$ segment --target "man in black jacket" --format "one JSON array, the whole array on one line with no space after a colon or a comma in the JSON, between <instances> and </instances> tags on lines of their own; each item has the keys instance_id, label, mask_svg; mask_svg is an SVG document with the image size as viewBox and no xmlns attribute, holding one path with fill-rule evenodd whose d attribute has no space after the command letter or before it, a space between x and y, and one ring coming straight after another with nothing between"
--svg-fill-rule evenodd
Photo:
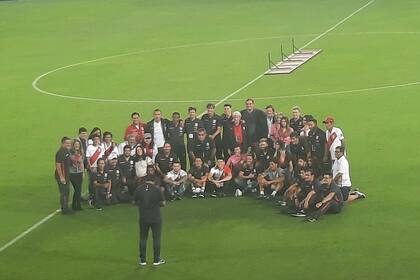
<instances>
[{"instance_id":1,"label":"man in black jacket","mask_svg":"<svg viewBox=\"0 0 420 280\"><path fill-rule=\"evenodd\" d=\"M160 207L165 206L165 199L159 187L147 181L145 184L139 186L136 190L134 196L134 200L139 208L139 217L140 239L139 247L140 255L140 260L139 265L144 266L147 264L146 259L146 249L149 230L151 229L153 237L154 260L153 265L156 266L166 263L160 256L160 246L162 222L160 210Z\"/></svg>"},{"instance_id":2,"label":"man in black jacket","mask_svg":"<svg viewBox=\"0 0 420 280\"><path fill-rule=\"evenodd\" d=\"M232 120L226 127L226 132L229 137L226 141L226 147L231 155L235 147L240 146L243 153L247 153L250 145L250 137L248 131L247 123L241 120L241 113L237 111L232 113Z\"/></svg>"},{"instance_id":3,"label":"man in black jacket","mask_svg":"<svg viewBox=\"0 0 420 280\"><path fill-rule=\"evenodd\" d=\"M241 111L242 118L247 124L248 128L248 132L250 136L250 143L253 148L257 147L258 141L262 138L266 138L268 134L268 129L266 116L264 112L260 110L255 108L255 103L253 99L250 98L245 101L246 107L247 108Z\"/></svg>"},{"instance_id":4,"label":"man in black jacket","mask_svg":"<svg viewBox=\"0 0 420 280\"><path fill-rule=\"evenodd\" d=\"M152 139L155 146L154 148L157 150L161 150L161 149L168 138L168 131L169 123L170 121L168 119L162 118L161 110L159 109L155 109L153 113L153 119L146 124L145 132L150 134L152 135Z\"/></svg>"}]
</instances>

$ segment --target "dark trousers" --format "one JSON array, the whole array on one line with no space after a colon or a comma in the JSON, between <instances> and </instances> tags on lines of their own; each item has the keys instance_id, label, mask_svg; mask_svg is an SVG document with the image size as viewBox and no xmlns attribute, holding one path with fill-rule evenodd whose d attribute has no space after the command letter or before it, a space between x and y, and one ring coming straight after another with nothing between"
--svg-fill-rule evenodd
<instances>
[{"instance_id":1,"label":"dark trousers","mask_svg":"<svg viewBox=\"0 0 420 280\"><path fill-rule=\"evenodd\" d=\"M94 173L89 170L88 169L89 183L88 187L89 195L89 199L94 199L95 193L95 189L93 185L93 181L94 183L96 173Z\"/></svg>"},{"instance_id":2,"label":"dark trousers","mask_svg":"<svg viewBox=\"0 0 420 280\"><path fill-rule=\"evenodd\" d=\"M327 213L336 214L341 212L342 207L337 201L333 200L332 200L325 203L319 208L316 210L312 212L311 212L309 216L314 218L318 219L323 215Z\"/></svg>"},{"instance_id":3,"label":"dark trousers","mask_svg":"<svg viewBox=\"0 0 420 280\"><path fill-rule=\"evenodd\" d=\"M60 195L60 201L61 209L63 210L67 210L68 208L69 187L69 182L66 182L66 184L62 184L61 182L57 182L58 184Z\"/></svg>"},{"instance_id":4,"label":"dark trousers","mask_svg":"<svg viewBox=\"0 0 420 280\"><path fill-rule=\"evenodd\" d=\"M161 222L153 223L149 223L142 221L141 220L139 224L140 230L140 240L139 245L140 257L141 261L146 261L146 255L147 241L150 229L152 230L153 242L154 258L154 262L158 262L160 259L161 234L162 224Z\"/></svg>"},{"instance_id":5,"label":"dark trousers","mask_svg":"<svg viewBox=\"0 0 420 280\"><path fill-rule=\"evenodd\" d=\"M70 173L70 181L74 189L74 191L72 203L72 209L75 210L81 209L81 197L82 189L83 177L83 173Z\"/></svg>"},{"instance_id":6,"label":"dark trousers","mask_svg":"<svg viewBox=\"0 0 420 280\"><path fill-rule=\"evenodd\" d=\"M186 165L186 149L184 144L174 144L172 147L174 153L175 153L179 160L181 164L182 169L185 170L186 170L187 166Z\"/></svg>"},{"instance_id":7,"label":"dark trousers","mask_svg":"<svg viewBox=\"0 0 420 280\"><path fill-rule=\"evenodd\" d=\"M105 204L107 203L106 192L107 194L107 189L103 187L96 187L95 190L95 204L96 208L100 208Z\"/></svg>"}]
</instances>

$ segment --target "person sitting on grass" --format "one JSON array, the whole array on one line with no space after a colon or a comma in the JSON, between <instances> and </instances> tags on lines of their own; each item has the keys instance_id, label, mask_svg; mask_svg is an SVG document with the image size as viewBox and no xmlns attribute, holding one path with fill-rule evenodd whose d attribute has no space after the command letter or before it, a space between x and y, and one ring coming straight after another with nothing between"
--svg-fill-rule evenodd
<instances>
[{"instance_id":1,"label":"person sitting on grass","mask_svg":"<svg viewBox=\"0 0 420 280\"><path fill-rule=\"evenodd\" d=\"M209 172L208 167L203 164L203 160L199 157L196 157L193 165L189 171L188 174L187 181L190 185L192 194L192 198L204 198L205 196L204 194L206 186L208 173Z\"/></svg>"},{"instance_id":2,"label":"person sitting on grass","mask_svg":"<svg viewBox=\"0 0 420 280\"><path fill-rule=\"evenodd\" d=\"M290 214L295 217L306 217L309 206L310 201L314 193L314 190L319 189L320 183L316 178L314 172L310 169L306 169L304 173L304 183L300 185L300 189L295 196L294 208L296 211Z\"/></svg>"},{"instance_id":3,"label":"person sitting on grass","mask_svg":"<svg viewBox=\"0 0 420 280\"><path fill-rule=\"evenodd\" d=\"M179 161L175 161L172 165L172 170L168 172L164 178L164 181L166 185L166 189L168 194L169 194L169 199L172 201L177 200L181 200L182 197L186 189L185 184L187 180L187 174L185 171L181 169L181 164Z\"/></svg>"},{"instance_id":4,"label":"person sitting on grass","mask_svg":"<svg viewBox=\"0 0 420 280\"><path fill-rule=\"evenodd\" d=\"M218 159L217 162L216 166L211 169L208 175L208 178L210 190L210 196L215 198L216 196L223 197L224 195L224 188L229 182L232 178L232 173L231 169L227 166L226 167L225 163L223 159Z\"/></svg>"},{"instance_id":5,"label":"person sitting on grass","mask_svg":"<svg viewBox=\"0 0 420 280\"><path fill-rule=\"evenodd\" d=\"M274 198L276 194L282 190L284 186L285 180L285 174L283 169L279 168L276 160L272 159L269 162L269 167L263 172L258 176L258 182L259 186L260 194L257 198ZM271 194L265 196L265 192L271 192Z\"/></svg>"},{"instance_id":6,"label":"person sitting on grass","mask_svg":"<svg viewBox=\"0 0 420 280\"><path fill-rule=\"evenodd\" d=\"M327 213L335 214L340 213L343 206L343 198L342 193L339 186L334 182L332 173L324 173L321 185L313 191L313 193L309 203L308 212L308 217L307 221L312 222L316 221L323 215Z\"/></svg>"},{"instance_id":7,"label":"person sitting on grass","mask_svg":"<svg viewBox=\"0 0 420 280\"><path fill-rule=\"evenodd\" d=\"M234 181L237 187L236 193L235 191L236 196L241 196L238 194L244 194L248 192L255 192L258 185L257 179L258 175L255 166L254 160L252 155L247 155L245 161L245 162L242 166L241 170L239 172L238 176L234 178Z\"/></svg>"},{"instance_id":8,"label":"person sitting on grass","mask_svg":"<svg viewBox=\"0 0 420 280\"><path fill-rule=\"evenodd\" d=\"M339 186L343 195L343 200L349 203L355 200L365 198L366 196L365 194L357 190L351 192L352 183L351 183L349 171L349 164L347 159L345 156L345 148L342 146L338 146L335 150L336 159L334 162L332 169L334 182Z\"/></svg>"},{"instance_id":9,"label":"person sitting on grass","mask_svg":"<svg viewBox=\"0 0 420 280\"><path fill-rule=\"evenodd\" d=\"M284 200L285 201L277 203L281 206L287 206L288 212L292 213L296 213L296 208L299 204L297 198L301 190L303 185L305 182L305 171L302 167L298 172L298 176L294 178L294 180L292 184L288 187L284 194Z\"/></svg>"},{"instance_id":10,"label":"person sitting on grass","mask_svg":"<svg viewBox=\"0 0 420 280\"><path fill-rule=\"evenodd\" d=\"M269 161L274 159L274 152L275 152L273 148L269 147L268 140L267 138L263 138L259 140L258 147L254 153L255 162L256 168L258 173L261 173L265 171L269 166Z\"/></svg>"},{"instance_id":11,"label":"person sitting on grass","mask_svg":"<svg viewBox=\"0 0 420 280\"><path fill-rule=\"evenodd\" d=\"M111 181L109 177L108 173L105 169L105 161L103 158L99 158L97 162L97 170L95 176L94 182L93 183L95 190L95 208L98 210L102 210L103 205L108 203L112 195L111 194Z\"/></svg>"}]
</instances>

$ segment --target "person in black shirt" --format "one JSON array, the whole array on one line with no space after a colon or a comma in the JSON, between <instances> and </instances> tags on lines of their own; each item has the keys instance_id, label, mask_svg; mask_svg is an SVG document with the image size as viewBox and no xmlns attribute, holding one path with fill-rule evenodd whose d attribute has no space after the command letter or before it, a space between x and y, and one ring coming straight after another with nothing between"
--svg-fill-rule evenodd
<instances>
[{"instance_id":1,"label":"person in black shirt","mask_svg":"<svg viewBox=\"0 0 420 280\"><path fill-rule=\"evenodd\" d=\"M304 173L304 183L301 184L298 192L295 197L296 212L291 214L292 216L299 217L306 217L306 213L310 207L310 203L311 199L315 192L315 190L319 188L320 183L315 177L314 172L310 169L306 169Z\"/></svg>"},{"instance_id":2,"label":"person in black shirt","mask_svg":"<svg viewBox=\"0 0 420 280\"><path fill-rule=\"evenodd\" d=\"M216 149L216 157L218 158L222 158L223 151L221 135L222 129L222 119L219 115L215 114L215 105L211 103L208 103L206 109L207 107L207 113L202 116L201 120L208 136L214 141Z\"/></svg>"},{"instance_id":3,"label":"person in black shirt","mask_svg":"<svg viewBox=\"0 0 420 280\"><path fill-rule=\"evenodd\" d=\"M111 194L111 181L107 171L105 169L105 161L103 158L99 158L97 162L97 170L93 183L95 190L95 208L98 210L102 210L102 206L106 203L108 203L112 195Z\"/></svg>"},{"instance_id":4,"label":"person in black shirt","mask_svg":"<svg viewBox=\"0 0 420 280\"><path fill-rule=\"evenodd\" d=\"M168 123L168 142L171 144L173 152L176 154L181 164L181 168L185 170L186 166L186 149L184 141L184 125L183 120L180 119L180 115L177 111L172 114L172 119L173 120Z\"/></svg>"},{"instance_id":5,"label":"person in black shirt","mask_svg":"<svg viewBox=\"0 0 420 280\"><path fill-rule=\"evenodd\" d=\"M228 146L231 138L231 134L230 128L232 120L232 108L231 104L225 104L224 107L224 112L222 115L222 121L223 133L222 137L223 155L223 156L226 162L229 157L230 157L231 153L228 149Z\"/></svg>"},{"instance_id":6,"label":"person in black shirt","mask_svg":"<svg viewBox=\"0 0 420 280\"><path fill-rule=\"evenodd\" d=\"M252 155L247 155L246 158L245 162L240 170L238 175L234 180L235 184L237 185L241 192L246 193L250 191L252 192L256 192L257 190L258 185L257 178L257 169L256 171L254 160Z\"/></svg>"},{"instance_id":7,"label":"person in black shirt","mask_svg":"<svg viewBox=\"0 0 420 280\"><path fill-rule=\"evenodd\" d=\"M192 198L198 198L196 197L205 198L204 194L206 186L207 180L207 178L209 171L208 167L203 164L203 160L201 158L197 157L198 158L195 158L194 164L190 169L187 176L187 182L190 184L191 190L193 194Z\"/></svg>"},{"instance_id":8,"label":"person in black shirt","mask_svg":"<svg viewBox=\"0 0 420 280\"><path fill-rule=\"evenodd\" d=\"M140 233L139 252L140 260L139 265L144 266L147 264L146 259L146 252L148 235L150 228L152 231L153 240L154 258L153 265L157 266L165 263L165 261L161 258L160 253L162 221L160 210L160 207L165 206L165 200L160 188L149 182L146 182L137 188L134 194L134 200L139 210L139 223Z\"/></svg>"},{"instance_id":9,"label":"person in black shirt","mask_svg":"<svg viewBox=\"0 0 420 280\"><path fill-rule=\"evenodd\" d=\"M126 187L124 188L121 184L121 178L122 178L120 169L118 166L118 158L116 157L112 157L109 162L109 166L107 172L108 172L108 176L111 181L111 202L112 204L119 203L127 203L131 201L132 201L130 194L129 196L128 188Z\"/></svg>"},{"instance_id":10,"label":"person in black shirt","mask_svg":"<svg viewBox=\"0 0 420 280\"><path fill-rule=\"evenodd\" d=\"M308 142L307 143L307 138L303 136L299 136L295 131L291 135L291 142L289 145L289 149L291 154L291 158L293 166L293 168L296 173L297 170L298 164L298 159L300 158L305 159L309 157L310 155L310 146Z\"/></svg>"},{"instance_id":11,"label":"person in black shirt","mask_svg":"<svg viewBox=\"0 0 420 280\"><path fill-rule=\"evenodd\" d=\"M258 142L261 138L266 138L268 134L268 128L267 123L266 116L264 112L260 110L255 108L254 99L247 99L245 104L247 108L241 111L242 118L247 124L250 137L251 146L256 147Z\"/></svg>"},{"instance_id":12,"label":"person in black shirt","mask_svg":"<svg viewBox=\"0 0 420 280\"><path fill-rule=\"evenodd\" d=\"M128 191L131 196L133 195L136 188L135 164L134 157L131 156L131 147L130 145L126 145L123 150L123 154L118 157L118 166L120 170L121 174L121 187L127 186L128 190Z\"/></svg>"},{"instance_id":13,"label":"person in black shirt","mask_svg":"<svg viewBox=\"0 0 420 280\"><path fill-rule=\"evenodd\" d=\"M214 141L209 137L208 137L204 128L202 128L198 130L198 138L191 142L190 143L188 150L189 150L189 155L190 159L194 160L198 157L202 159L207 166L210 167L213 165L215 156L216 149L214 143Z\"/></svg>"},{"instance_id":14,"label":"person in black shirt","mask_svg":"<svg viewBox=\"0 0 420 280\"><path fill-rule=\"evenodd\" d=\"M184 127L184 132L187 136L187 146L189 158L190 166L194 161L194 159L190 157L191 154L189 148L192 142L198 138L198 131L199 129L204 127L202 122L201 120L197 118L196 108L194 107L189 107L188 110L189 116L186 120L185 118Z\"/></svg>"},{"instance_id":15,"label":"person in black shirt","mask_svg":"<svg viewBox=\"0 0 420 280\"><path fill-rule=\"evenodd\" d=\"M255 166L258 173L261 173L267 169L269 165L269 160L273 160L275 151L270 147L269 146L266 138L264 138L259 141L259 145L257 150L255 151L254 156L256 162Z\"/></svg>"},{"instance_id":16,"label":"person in black shirt","mask_svg":"<svg viewBox=\"0 0 420 280\"><path fill-rule=\"evenodd\" d=\"M321 130L317 125L317 120L315 119L309 119L308 123L310 130L308 134L308 138L310 146L311 146L311 156L312 156L316 157L319 163L324 163L328 162L328 151L325 131Z\"/></svg>"},{"instance_id":17,"label":"person in black shirt","mask_svg":"<svg viewBox=\"0 0 420 280\"><path fill-rule=\"evenodd\" d=\"M292 117L289 122L289 126L299 135L301 131L304 126L303 118L301 115L301 110L299 106L294 106L292 109Z\"/></svg>"},{"instance_id":18,"label":"person in black shirt","mask_svg":"<svg viewBox=\"0 0 420 280\"><path fill-rule=\"evenodd\" d=\"M70 181L69 176L69 171L71 163L70 152L72 144L71 139L67 137L63 137L61 141L61 148L57 152L55 156L55 178L59 188L60 194L60 202L62 214L72 214L75 212L68 208L69 190Z\"/></svg>"},{"instance_id":19,"label":"person in black shirt","mask_svg":"<svg viewBox=\"0 0 420 280\"><path fill-rule=\"evenodd\" d=\"M155 158L155 164L157 172L162 176L162 179L172 168L172 163L179 160L174 152L172 152L172 148L170 143L166 142L164 145L162 150L158 152L158 153Z\"/></svg>"},{"instance_id":20,"label":"person in black shirt","mask_svg":"<svg viewBox=\"0 0 420 280\"><path fill-rule=\"evenodd\" d=\"M317 221L323 214L330 213L340 213L343 206L343 198L342 193L339 186L335 184L332 173L324 173L323 177L322 184L317 187L314 191L315 193L311 202L311 206L309 214L308 221L313 222Z\"/></svg>"}]
</instances>

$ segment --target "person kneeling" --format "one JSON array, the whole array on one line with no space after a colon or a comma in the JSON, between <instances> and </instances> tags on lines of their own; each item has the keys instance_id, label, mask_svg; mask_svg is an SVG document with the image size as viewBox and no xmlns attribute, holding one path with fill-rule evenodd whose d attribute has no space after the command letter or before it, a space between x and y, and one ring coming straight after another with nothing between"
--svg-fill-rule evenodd
<instances>
[{"instance_id":1,"label":"person kneeling","mask_svg":"<svg viewBox=\"0 0 420 280\"><path fill-rule=\"evenodd\" d=\"M216 166L211 169L209 174L208 175L209 184L211 197L218 197L216 196L223 197L224 195L224 190L223 192L224 187L232 178L232 173L231 169L227 166L226 167L225 163L223 159L218 159L217 162Z\"/></svg>"},{"instance_id":2,"label":"person kneeling","mask_svg":"<svg viewBox=\"0 0 420 280\"><path fill-rule=\"evenodd\" d=\"M98 210L102 210L102 205L103 205L110 202L109 201L111 197L111 182L107 172L105 170L105 161L103 158L99 158L97 162L97 170L93 184L95 189L95 208Z\"/></svg>"},{"instance_id":3,"label":"person kneeling","mask_svg":"<svg viewBox=\"0 0 420 280\"><path fill-rule=\"evenodd\" d=\"M191 186L192 198L205 198L204 194L207 181L208 171L208 167L203 164L203 160L198 157L194 159L194 164L191 168L188 173L187 181L190 185Z\"/></svg>"}]
</instances>

